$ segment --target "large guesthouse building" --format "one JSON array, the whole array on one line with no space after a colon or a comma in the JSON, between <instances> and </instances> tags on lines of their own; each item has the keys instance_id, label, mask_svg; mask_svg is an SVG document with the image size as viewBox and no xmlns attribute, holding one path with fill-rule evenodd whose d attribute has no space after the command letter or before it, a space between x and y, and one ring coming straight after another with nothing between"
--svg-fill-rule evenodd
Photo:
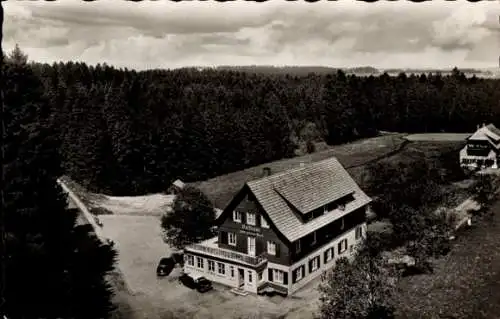
<instances>
[{"instance_id":1,"label":"large guesthouse building","mask_svg":"<svg viewBox=\"0 0 500 319\"><path fill-rule=\"evenodd\" d=\"M280 173L266 176L246 183L224 210L217 219L218 236L209 240L186 247L184 271L190 274L203 276L211 280L234 288L235 292L263 293L271 291L286 295L292 294L313 279L321 275L323 271L332 267L337 259L343 257L352 257L358 243L362 240L366 230L366 211L371 200L360 188L335 157Z\"/></svg>"},{"instance_id":2,"label":"large guesthouse building","mask_svg":"<svg viewBox=\"0 0 500 319\"><path fill-rule=\"evenodd\" d=\"M464 148L460 152L460 163L463 168L476 169L489 167L494 168L498 168L498 159L500 155L500 130L496 128L492 123L478 128L474 134L467 138L467 143Z\"/></svg>"}]
</instances>

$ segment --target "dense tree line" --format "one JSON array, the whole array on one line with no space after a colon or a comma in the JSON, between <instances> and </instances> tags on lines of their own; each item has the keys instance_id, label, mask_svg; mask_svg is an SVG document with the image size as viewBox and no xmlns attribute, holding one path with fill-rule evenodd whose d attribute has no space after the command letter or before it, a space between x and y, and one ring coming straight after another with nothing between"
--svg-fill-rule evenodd
<instances>
[{"instance_id":1,"label":"dense tree line","mask_svg":"<svg viewBox=\"0 0 500 319\"><path fill-rule=\"evenodd\" d=\"M469 132L482 122L496 122L500 117L500 81L466 77L456 69L451 76L432 75L391 77L387 75L364 77L343 74L342 70L332 74L311 73L307 75L267 74L213 69L199 70L192 68L173 70L154 70L139 72L102 65L90 66L83 63L68 62L51 64L30 64L44 85L44 96L48 99L54 119L58 124L64 168L70 176L93 190L120 195L162 191L176 178L191 181L205 179L262 163L292 156L301 143L310 152L314 150L311 139L318 137L332 144L375 135L379 131L430 132L442 131ZM311 125L315 131L310 134Z\"/></svg>"},{"instance_id":2,"label":"dense tree line","mask_svg":"<svg viewBox=\"0 0 500 319\"><path fill-rule=\"evenodd\" d=\"M106 274L113 269L116 253L111 247L102 244L87 228L76 225L77 212L67 209L67 198L56 179L63 174L58 150L60 142L50 105L44 94L40 78L27 63L27 57L17 48L7 57L2 57L6 62L1 65L2 121L3 130L2 161L3 184L2 189L2 253L2 273L0 314L12 319L61 318L88 319L107 318L113 307L111 301L112 291L105 278Z\"/></svg>"}]
</instances>

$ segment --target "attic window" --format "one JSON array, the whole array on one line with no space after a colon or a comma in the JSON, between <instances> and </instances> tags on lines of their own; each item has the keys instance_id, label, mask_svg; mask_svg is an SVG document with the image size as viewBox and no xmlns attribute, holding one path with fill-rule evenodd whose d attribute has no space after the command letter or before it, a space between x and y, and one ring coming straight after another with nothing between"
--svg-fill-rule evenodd
<instances>
[{"instance_id":1,"label":"attic window","mask_svg":"<svg viewBox=\"0 0 500 319\"><path fill-rule=\"evenodd\" d=\"M241 223L242 219L241 216L242 218L241 214L242 216L241 212L237 211L233 211L233 221Z\"/></svg>"}]
</instances>

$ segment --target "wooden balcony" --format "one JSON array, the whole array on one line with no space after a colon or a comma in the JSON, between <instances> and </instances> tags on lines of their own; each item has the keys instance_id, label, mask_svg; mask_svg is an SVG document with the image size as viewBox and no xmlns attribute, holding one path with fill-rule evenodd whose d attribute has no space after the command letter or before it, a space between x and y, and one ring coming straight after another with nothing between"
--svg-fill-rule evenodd
<instances>
[{"instance_id":1,"label":"wooden balcony","mask_svg":"<svg viewBox=\"0 0 500 319\"><path fill-rule=\"evenodd\" d=\"M201 244L193 244L185 248L185 252L201 253L205 255L210 255L218 257L225 259L232 260L239 262L245 263L252 266L257 266L267 261L267 260L263 254L259 256L252 256L220 248L216 247L211 247Z\"/></svg>"}]
</instances>

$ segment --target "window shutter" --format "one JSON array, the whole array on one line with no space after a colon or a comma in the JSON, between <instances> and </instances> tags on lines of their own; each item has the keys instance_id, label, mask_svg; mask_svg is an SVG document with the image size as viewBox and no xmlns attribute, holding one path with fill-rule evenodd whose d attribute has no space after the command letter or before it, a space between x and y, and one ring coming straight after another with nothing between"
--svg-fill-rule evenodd
<instances>
[{"instance_id":1,"label":"window shutter","mask_svg":"<svg viewBox=\"0 0 500 319\"><path fill-rule=\"evenodd\" d=\"M219 237L220 243L225 244L229 243L228 242L228 233L224 231L220 231L219 233L220 239Z\"/></svg>"},{"instance_id":2,"label":"window shutter","mask_svg":"<svg viewBox=\"0 0 500 319\"><path fill-rule=\"evenodd\" d=\"M326 250L323 255L324 255L324 263L328 262L327 261L328 250Z\"/></svg>"},{"instance_id":3,"label":"window shutter","mask_svg":"<svg viewBox=\"0 0 500 319\"><path fill-rule=\"evenodd\" d=\"M297 281L297 270L301 268L298 268L296 269L292 272L292 283L296 283Z\"/></svg>"},{"instance_id":4,"label":"window shutter","mask_svg":"<svg viewBox=\"0 0 500 319\"><path fill-rule=\"evenodd\" d=\"M317 263L318 269L321 265L321 260L320 256L318 256L316 257L317 261Z\"/></svg>"},{"instance_id":5,"label":"window shutter","mask_svg":"<svg viewBox=\"0 0 500 319\"><path fill-rule=\"evenodd\" d=\"M342 246L342 241L338 243L338 254L342 253L341 252Z\"/></svg>"},{"instance_id":6,"label":"window shutter","mask_svg":"<svg viewBox=\"0 0 500 319\"><path fill-rule=\"evenodd\" d=\"M288 283L288 274L289 273L285 272L283 274L283 284L287 285Z\"/></svg>"},{"instance_id":7,"label":"window shutter","mask_svg":"<svg viewBox=\"0 0 500 319\"><path fill-rule=\"evenodd\" d=\"M312 271L312 260L309 260L308 265L309 263L309 273L313 272Z\"/></svg>"},{"instance_id":8,"label":"window shutter","mask_svg":"<svg viewBox=\"0 0 500 319\"><path fill-rule=\"evenodd\" d=\"M275 242L276 257L279 257L280 255L280 244L277 242Z\"/></svg>"},{"instance_id":9,"label":"window shutter","mask_svg":"<svg viewBox=\"0 0 500 319\"><path fill-rule=\"evenodd\" d=\"M241 222L242 224L246 224L246 214L244 212L240 212L241 218Z\"/></svg>"},{"instance_id":10,"label":"window shutter","mask_svg":"<svg viewBox=\"0 0 500 319\"><path fill-rule=\"evenodd\" d=\"M262 253L267 252L267 247L263 247L265 243L264 241L260 240L260 239L258 236L256 239L256 254L257 256L261 254Z\"/></svg>"},{"instance_id":11,"label":"window shutter","mask_svg":"<svg viewBox=\"0 0 500 319\"><path fill-rule=\"evenodd\" d=\"M273 280L273 271L272 269L268 269L268 281L272 282Z\"/></svg>"}]
</instances>

